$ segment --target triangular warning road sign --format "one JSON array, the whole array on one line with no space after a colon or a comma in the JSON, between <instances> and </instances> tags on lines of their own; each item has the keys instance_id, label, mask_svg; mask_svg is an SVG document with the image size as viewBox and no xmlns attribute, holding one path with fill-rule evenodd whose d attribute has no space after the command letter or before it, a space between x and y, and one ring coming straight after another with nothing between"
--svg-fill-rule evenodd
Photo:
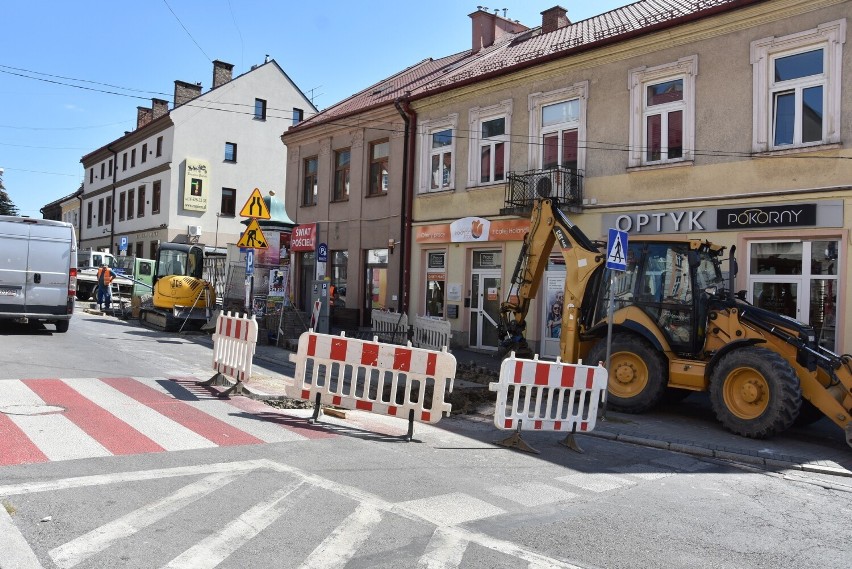
<instances>
[{"instance_id":1,"label":"triangular warning road sign","mask_svg":"<svg viewBox=\"0 0 852 569\"><path fill-rule=\"evenodd\" d=\"M264 201L259 189L255 188L240 212L240 216L267 220L271 218L269 210Z\"/></svg>"},{"instance_id":2,"label":"triangular warning road sign","mask_svg":"<svg viewBox=\"0 0 852 569\"><path fill-rule=\"evenodd\" d=\"M237 246L243 248L264 249L268 249L268 243L256 219L252 219L237 244Z\"/></svg>"}]
</instances>

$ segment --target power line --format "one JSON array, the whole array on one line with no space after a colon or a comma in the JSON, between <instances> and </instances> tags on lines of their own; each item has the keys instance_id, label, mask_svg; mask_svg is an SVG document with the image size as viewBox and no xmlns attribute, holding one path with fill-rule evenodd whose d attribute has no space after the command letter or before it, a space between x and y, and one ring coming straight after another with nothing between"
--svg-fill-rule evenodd
<instances>
[{"instance_id":1,"label":"power line","mask_svg":"<svg viewBox=\"0 0 852 569\"><path fill-rule=\"evenodd\" d=\"M175 18L193 42L207 59L212 62L212 59L204 51L185 26L177 15L172 9L168 3L167 0L163 0L164 3Z\"/></svg>"},{"instance_id":2,"label":"power line","mask_svg":"<svg viewBox=\"0 0 852 569\"><path fill-rule=\"evenodd\" d=\"M797 159L852 160L852 157L834 156L769 155L747 151L729 151L710 149L691 149L692 156L742 158L755 158L770 159L774 158ZM250 104L214 101L203 104L190 100L181 106L252 116L254 115L254 106ZM354 118L347 122L343 119L323 121L319 124L353 128L361 128L387 132L391 134L402 134L404 129L395 127L383 128L376 125L391 124L385 121L379 122L373 120L365 121ZM578 149L623 152L639 151L644 153L649 147L610 142L586 140L578 142ZM103 93L147 100L147 97L120 93L31 76L0 69L0 72L41 81ZM513 134L505 137L507 143L544 147L544 142L534 141L532 136ZM294 114L292 110L271 108L267 109L267 119L291 120ZM466 136L459 133L478 133L478 130L462 129L455 127L451 138L459 140L488 140L501 141L496 139L481 138L477 136ZM1 128L15 128L35 130L74 130L77 128L64 128L58 127L41 129L34 127L15 127L0 124ZM214 104L249 108L249 111L215 108ZM42 73L8 66L0 65L9 69L16 69L29 73L43 74ZM63 78L72 81L87 81L94 84L108 85L103 83L73 78ZM279 116L269 111L285 113L285 116ZM131 121L123 121L115 124L125 124ZM156 93L151 90L140 92ZM320 113L314 113L310 116L315 116ZM115 88L130 90L122 87Z\"/></svg>"}]
</instances>

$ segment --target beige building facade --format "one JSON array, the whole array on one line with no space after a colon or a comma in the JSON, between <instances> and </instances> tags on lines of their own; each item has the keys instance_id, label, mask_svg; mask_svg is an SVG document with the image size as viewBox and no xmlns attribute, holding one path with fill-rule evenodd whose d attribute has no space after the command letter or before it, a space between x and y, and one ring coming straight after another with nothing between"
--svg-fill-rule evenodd
<instances>
[{"instance_id":1,"label":"beige building facade","mask_svg":"<svg viewBox=\"0 0 852 569\"><path fill-rule=\"evenodd\" d=\"M763 2L714 2L714 7L663 26L649 17L631 30L609 36L609 43L595 42L594 22L559 22L557 30L533 29L526 40L542 62L513 72L489 73L480 66L469 71L474 77L415 96L411 104L418 120L413 217L410 314L437 315L451 320L455 343L488 350L497 347L496 321L500 302L511 292L510 280L520 251L524 218L507 206L519 184L546 177L556 186L565 186L564 211L591 239L605 240L611 226L636 235L672 235L709 240L734 250L739 266L736 285L754 303L812 324L825 348L848 353L852 322L844 316L849 300L847 278L852 170L852 89L847 88L852 62L845 36L852 1L775 0ZM548 313L561 292L564 269L556 261L548 268L529 322L528 336L541 354L558 356L559 344L548 325ZM574 39L575 49L547 61L547 35L560 34ZM516 48L509 43L504 49L507 60Z\"/></svg>"}]
</instances>

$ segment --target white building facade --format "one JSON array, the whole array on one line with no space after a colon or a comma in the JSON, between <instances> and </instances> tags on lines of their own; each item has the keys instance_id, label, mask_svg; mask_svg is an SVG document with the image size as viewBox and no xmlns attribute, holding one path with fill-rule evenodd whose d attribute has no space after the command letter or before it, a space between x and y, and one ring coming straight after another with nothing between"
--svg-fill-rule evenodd
<instances>
[{"instance_id":1,"label":"white building facade","mask_svg":"<svg viewBox=\"0 0 852 569\"><path fill-rule=\"evenodd\" d=\"M280 142L280 133L317 110L273 59L233 78L233 65L214 60L212 89L202 94L202 85L175 81L174 104L170 111L166 100L153 99L151 108L138 107L136 129L81 158L85 172L80 217L80 247L110 250L114 253L154 258L159 242L198 242L210 247L223 247L229 243L236 243L245 227L239 213L256 187L265 196L272 192L284 197L286 153Z\"/></svg>"}]
</instances>

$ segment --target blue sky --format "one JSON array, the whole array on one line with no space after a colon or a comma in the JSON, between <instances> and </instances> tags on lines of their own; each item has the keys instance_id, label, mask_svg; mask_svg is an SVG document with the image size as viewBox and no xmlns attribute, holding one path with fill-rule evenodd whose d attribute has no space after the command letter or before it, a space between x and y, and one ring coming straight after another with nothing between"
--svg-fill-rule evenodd
<instances>
[{"instance_id":1,"label":"blue sky","mask_svg":"<svg viewBox=\"0 0 852 569\"><path fill-rule=\"evenodd\" d=\"M150 106L151 96L171 100L175 81L201 82L206 92L211 86L213 59L234 63L235 76L262 62L269 53L320 110L424 58L448 55L470 48L470 20L467 16L478 4L451 0L432 0L427 3L386 0L294 2L290 0L81 0L10 1L4 5L0 49L0 158L4 186L21 214L41 218L40 207L77 190L84 176L80 157L135 128L136 106ZM504 0L498 5L483 4L531 27L540 25L540 12L558 3L527 0ZM564 4L572 21L578 21L630 3L623 0L573 0ZM87 89L69 87L69 82Z\"/></svg>"}]
</instances>

